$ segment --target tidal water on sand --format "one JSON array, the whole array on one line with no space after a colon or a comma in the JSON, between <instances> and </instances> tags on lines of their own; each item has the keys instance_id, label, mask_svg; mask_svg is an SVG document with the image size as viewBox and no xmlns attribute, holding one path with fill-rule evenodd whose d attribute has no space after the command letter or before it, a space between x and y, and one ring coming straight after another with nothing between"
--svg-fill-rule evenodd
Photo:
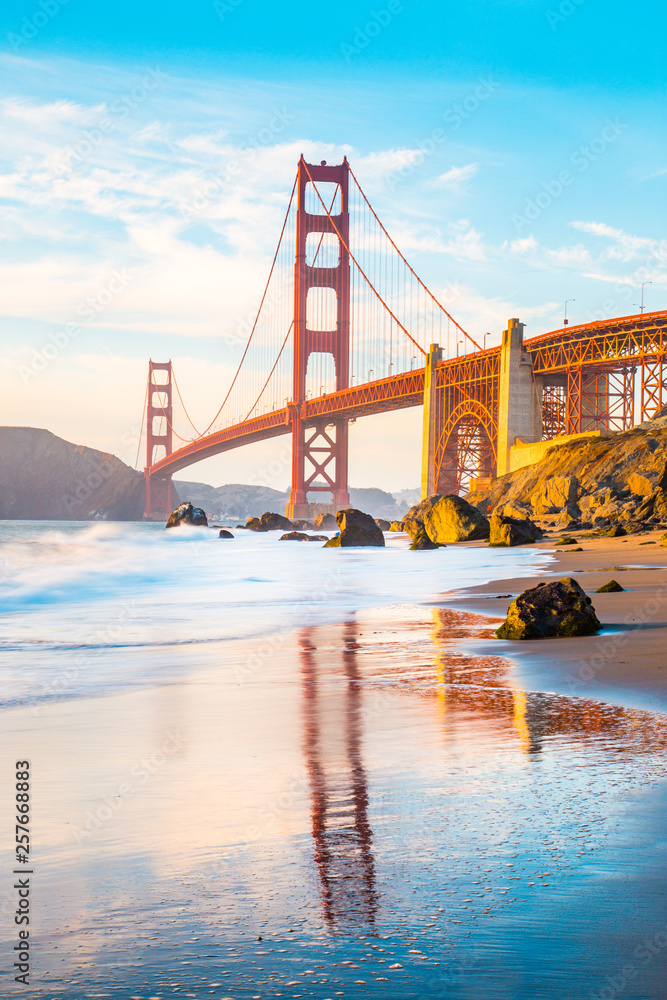
<instances>
[{"instance_id":1,"label":"tidal water on sand","mask_svg":"<svg viewBox=\"0 0 667 1000\"><path fill-rule=\"evenodd\" d=\"M8 803L15 760L30 759L32 778L31 987L23 993L42 998L200 998L347 997L563 1000L666 997L667 918L664 909L667 720L661 715L517 688L500 642L497 657L467 653L466 638L491 635L494 621L448 608L442 594L491 579L525 576L550 559L544 552L463 547L412 553L404 538L390 536L385 550L334 550L239 532L232 542L201 530L167 533L155 526L22 524L0 523L2 734L1 793ZM15 903L9 834L3 847L2 909L6 941L2 997L18 994L10 959Z\"/></svg>"}]
</instances>

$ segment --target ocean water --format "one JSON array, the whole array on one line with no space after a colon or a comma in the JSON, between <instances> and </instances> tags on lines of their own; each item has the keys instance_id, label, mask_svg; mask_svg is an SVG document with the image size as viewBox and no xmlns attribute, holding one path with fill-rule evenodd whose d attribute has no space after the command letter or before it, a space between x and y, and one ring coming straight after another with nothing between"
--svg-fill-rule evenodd
<instances>
[{"instance_id":1,"label":"ocean water","mask_svg":"<svg viewBox=\"0 0 667 1000\"><path fill-rule=\"evenodd\" d=\"M15 760L30 759L33 893L31 985L29 991L12 982L12 849L9 834L0 848L4 877L0 899L5 936L0 996L31 995L45 1000L203 998L250 1000L279 997L493 1000L663 1000L667 978L667 919L664 908L664 872L667 849L667 721L660 715L518 688L500 642L497 656L475 656L465 640L492 635L495 621L444 606L443 594L483 581L527 575L551 559L543 551L451 547L435 552L409 553L405 539L388 536L387 550L324 550L315 544L278 542L278 533L222 541L202 530L168 533L154 525L4 523L0 523L2 562L0 796L8 802Z\"/></svg>"},{"instance_id":2,"label":"ocean water","mask_svg":"<svg viewBox=\"0 0 667 1000\"><path fill-rule=\"evenodd\" d=\"M145 659L137 672L134 655L106 670L109 659L97 654L114 648L135 651L267 636L305 626L343 621L351 613L366 608L435 600L444 592L489 580L501 568L501 576L528 574L536 564L548 564L550 556L534 551L451 547L431 552L409 552L406 537L388 534L386 549L327 550L319 543L280 542L280 532L258 533L236 530L234 540L219 540L217 531L200 528L165 530L161 524L74 523L0 521L0 653L3 658L1 706L49 698L104 694L128 686L158 684L173 678L183 668L179 658Z\"/></svg>"}]
</instances>

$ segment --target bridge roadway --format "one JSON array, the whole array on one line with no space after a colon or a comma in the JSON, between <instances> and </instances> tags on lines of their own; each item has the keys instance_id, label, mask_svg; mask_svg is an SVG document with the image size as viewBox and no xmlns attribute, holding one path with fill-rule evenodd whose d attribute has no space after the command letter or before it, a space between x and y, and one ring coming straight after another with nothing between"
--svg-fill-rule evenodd
<instances>
[{"instance_id":1,"label":"bridge roadway","mask_svg":"<svg viewBox=\"0 0 667 1000\"><path fill-rule=\"evenodd\" d=\"M667 362L667 310L567 327L525 340L523 344L531 356L535 375L565 375L574 369L599 372L625 370ZM423 404L425 368L421 368L304 401L300 406L301 419L313 426L328 419L349 419ZM295 403L227 427L186 444L150 467L150 476L169 476L199 461L242 446L290 433ZM478 398L483 385L499 377L500 346L438 362L438 384L454 388L471 399Z\"/></svg>"}]
</instances>

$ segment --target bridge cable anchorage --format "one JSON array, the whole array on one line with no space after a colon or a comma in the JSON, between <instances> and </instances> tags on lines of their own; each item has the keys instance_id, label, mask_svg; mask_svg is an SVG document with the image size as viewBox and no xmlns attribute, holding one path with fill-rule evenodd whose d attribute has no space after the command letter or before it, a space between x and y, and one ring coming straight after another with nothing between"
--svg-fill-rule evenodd
<instances>
[{"instance_id":1,"label":"bridge cable anchorage","mask_svg":"<svg viewBox=\"0 0 667 1000\"><path fill-rule=\"evenodd\" d=\"M298 178L295 178L289 201L287 211L283 223L277 246L255 320L242 356L226 396L214 417L208 426L200 436L205 436L211 429L220 415L231 394L233 388L235 384L248 351L255 332L269 287L275 266L285 230L289 218Z\"/></svg>"},{"instance_id":2,"label":"bridge cable anchorage","mask_svg":"<svg viewBox=\"0 0 667 1000\"><path fill-rule=\"evenodd\" d=\"M351 176L364 201L370 210L373 216L394 249L417 281L435 303L465 337L481 352L482 348L474 339L471 335L467 333L432 293L412 267L391 237L376 213L360 185L351 167L347 167Z\"/></svg>"},{"instance_id":3,"label":"bridge cable anchorage","mask_svg":"<svg viewBox=\"0 0 667 1000\"><path fill-rule=\"evenodd\" d=\"M343 237L340 231L322 199L318 189L312 179L308 166L304 160L304 168L315 193L323 208L341 243L374 294L387 311L397 325L420 352L425 356L427 353L413 337L400 321L378 292L362 268Z\"/></svg>"}]
</instances>

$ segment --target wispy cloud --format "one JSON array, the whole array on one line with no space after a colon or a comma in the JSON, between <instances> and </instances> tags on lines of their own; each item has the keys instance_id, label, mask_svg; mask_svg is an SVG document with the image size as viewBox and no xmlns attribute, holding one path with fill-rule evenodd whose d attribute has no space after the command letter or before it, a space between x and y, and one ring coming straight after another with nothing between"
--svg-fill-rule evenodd
<instances>
[{"instance_id":1,"label":"wispy cloud","mask_svg":"<svg viewBox=\"0 0 667 1000\"><path fill-rule=\"evenodd\" d=\"M479 163L471 163L467 165L459 167L453 167L444 173L435 178L431 183L433 187L452 190L459 192L463 189L468 182L479 173Z\"/></svg>"}]
</instances>

